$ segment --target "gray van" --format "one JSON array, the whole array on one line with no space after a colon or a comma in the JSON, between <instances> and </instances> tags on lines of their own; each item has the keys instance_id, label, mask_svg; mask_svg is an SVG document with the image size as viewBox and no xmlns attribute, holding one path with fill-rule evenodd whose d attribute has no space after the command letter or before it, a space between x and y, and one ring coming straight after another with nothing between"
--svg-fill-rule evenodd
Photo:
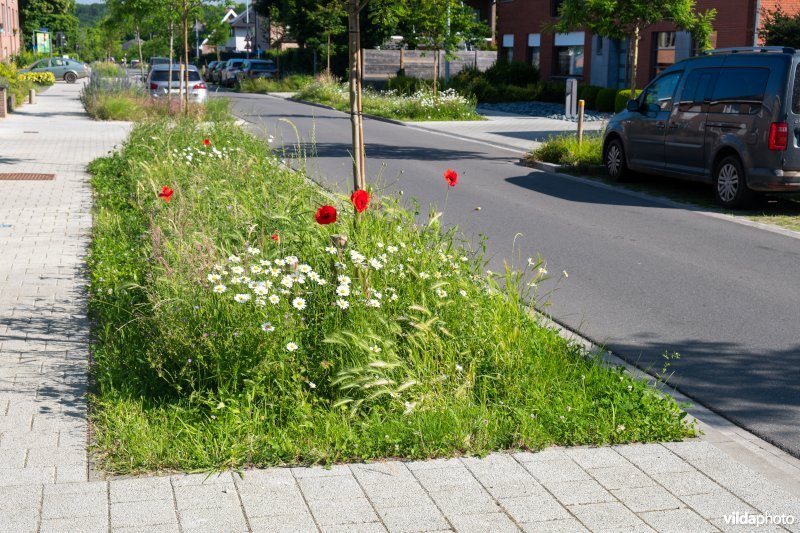
<instances>
[{"instance_id":1,"label":"gray van","mask_svg":"<svg viewBox=\"0 0 800 533\"><path fill-rule=\"evenodd\" d=\"M612 117L604 134L603 161L611 180L622 181L629 177L631 170L712 183L716 201L726 207L735 208L747 206L758 192L800 192L800 54L791 48L761 47L719 49L675 64L661 72L635 99L629 101L626 110Z\"/></svg>"}]
</instances>

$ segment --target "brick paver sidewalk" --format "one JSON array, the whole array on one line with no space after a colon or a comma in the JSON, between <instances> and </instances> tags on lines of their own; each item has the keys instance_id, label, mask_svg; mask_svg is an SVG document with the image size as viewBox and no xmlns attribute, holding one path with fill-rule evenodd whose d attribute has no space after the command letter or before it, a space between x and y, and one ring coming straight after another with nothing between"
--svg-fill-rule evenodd
<instances>
[{"instance_id":1,"label":"brick paver sidewalk","mask_svg":"<svg viewBox=\"0 0 800 533\"><path fill-rule=\"evenodd\" d=\"M723 519L734 513L793 515L796 523L785 528L800 532L799 470L752 440L746 442L763 462L783 464L784 488L735 460L722 449L732 444L734 431L711 431L712 439L682 443L570 449L554 448L539 453L495 454L488 457L414 462L386 462L318 468L278 468L211 475L184 475L123 479L90 479L86 452L87 428L85 404L88 330L81 267L89 236L91 195L84 169L88 162L122 142L129 128L128 124L94 122L85 118L77 98L79 87L59 84L40 96L38 104L26 107L0 123L0 172L55 172L55 181L0 181L0 531L238 532L251 531L549 531L740 531ZM784 531L775 525L757 531Z\"/></svg>"}]
</instances>

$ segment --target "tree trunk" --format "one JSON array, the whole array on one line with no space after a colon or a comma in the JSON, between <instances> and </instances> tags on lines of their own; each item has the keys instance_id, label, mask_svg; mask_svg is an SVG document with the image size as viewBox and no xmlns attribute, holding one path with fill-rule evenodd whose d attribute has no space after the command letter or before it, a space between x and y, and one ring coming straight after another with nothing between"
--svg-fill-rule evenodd
<instances>
[{"instance_id":1,"label":"tree trunk","mask_svg":"<svg viewBox=\"0 0 800 533\"><path fill-rule=\"evenodd\" d=\"M640 36L640 30L637 25L634 29L634 33L632 37L631 54L632 52L631 73L631 83L630 87L631 91L631 99L635 97L636 82L638 59L638 51Z\"/></svg>"},{"instance_id":2,"label":"tree trunk","mask_svg":"<svg viewBox=\"0 0 800 533\"><path fill-rule=\"evenodd\" d=\"M327 57L327 61L326 72L329 77L331 74L331 33L329 32L327 36L327 51L326 53Z\"/></svg>"},{"instance_id":3,"label":"tree trunk","mask_svg":"<svg viewBox=\"0 0 800 533\"><path fill-rule=\"evenodd\" d=\"M433 93L435 97L438 93L438 86L439 64L439 50L434 48L434 53L433 76Z\"/></svg>"},{"instance_id":4,"label":"tree trunk","mask_svg":"<svg viewBox=\"0 0 800 533\"><path fill-rule=\"evenodd\" d=\"M361 134L359 115L359 86L360 82L359 69L359 50L358 45L359 19L358 0L349 0L348 10L349 46L349 84L353 166L353 186L355 190L364 188L364 176L361 169L361 160L360 155L362 151L363 141Z\"/></svg>"},{"instance_id":5,"label":"tree trunk","mask_svg":"<svg viewBox=\"0 0 800 533\"><path fill-rule=\"evenodd\" d=\"M188 35L188 9L187 0L183 0L183 23L184 45L184 87L185 91L182 93L184 113L188 116L189 108L189 58Z\"/></svg>"},{"instance_id":6,"label":"tree trunk","mask_svg":"<svg viewBox=\"0 0 800 533\"><path fill-rule=\"evenodd\" d=\"M140 71L143 81L145 75L143 59L140 33L138 23L136 26L136 37L138 45L139 59Z\"/></svg>"}]
</instances>

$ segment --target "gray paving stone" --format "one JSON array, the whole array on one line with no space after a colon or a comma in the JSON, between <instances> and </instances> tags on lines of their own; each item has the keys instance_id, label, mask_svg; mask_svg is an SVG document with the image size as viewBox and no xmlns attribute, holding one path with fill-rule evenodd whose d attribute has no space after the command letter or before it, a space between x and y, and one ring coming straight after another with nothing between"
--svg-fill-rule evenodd
<instances>
[{"instance_id":1,"label":"gray paving stone","mask_svg":"<svg viewBox=\"0 0 800 533\"><path fill-rule=\"evenodd\" d=\"M375 483L364 486L364 490L369 500L378 508L406 507L431 504L432 500L420 484L415 481L388 481L383 483Z\"/></svg>"},{"instance_id":2,"label":"gray paving stone","mask_svg":"<svg viewBox=\"0 0 800 533\"><path fill-rule=\"evenodd\" d=\"M178 487L198 485L229 484L233 482L232 472L223 472L221 473L210 473L175 475L170 477L173 486Z\"/></svg>"},{"instance_id":3,"label":"gray paving stone","mask_svg":"<svg viewBox=\"0 0 800 533\"><path fill-rule=\"evenodd\" d=\"M309 510L300 492L295 487L290 490L268 490L256 487L240 487L239 495L247 516L251 518L287 515L296 513L307 514Z\"/></svg>"},{"instance_id":4,"label":"gray paving stone","mask_svg":"<svg viewBox=\"0 0 800 533\"><path fill-rule=\"evenodd\" d=\"M0 487L0 513L9 513L13 511L28 509L38 509L40 505L42 497L42 485L29 485Z\"/></svg>"},{"instance_id":5,"label":"gray paving stone","mask_svg":"<svg viewBox=\"0 0 800 533\"><path fill-rule=\"evenodd\" d=\"M410 472L405 463L398 461L387 461L364 464L354 464L350 465L350 470L362 485L382 484L387 482L410 481L415 481L414 475Z\"/></svg>"},{"instance_id":6,"label":"gray paving stone","mask_svg":"<svg viewBox=\"0 0 800 533\"><path fill-rule=\"evenodd\" d=\"M437 492L430 492L429 495L444 514L448 518L452 516L459 515L482 514L495 513L502 510L498 502L487 493L478 487L468 485L463 487Z\"/></svg>"},{"instance_id":7,"label":"gray paving stone","mask_svg":"<svg viewBox=\"0 0 800 533\"><path fill-rule=\"evenodd\" d=\"M153 477L149 478L138 478L113 480L109 482L110 498L111 503L144 501L149 500L159 500L172 501L173 497L173 491L172 486L168 477Z\"/></svg>"},{"instance_id":8,"label":"gray paving stone","mask_svg":"<svg viewBox=\"0 0 800 533\"><path fill-rule=\"evenodd\" d=\"M301 478L297 480L301 491L307 500L316 500L325 499L333 501L337 500L359 498L363 497L364 493L355 478L351 476L331 476L329 477L323 477Z\"/></svg>"},{"instance_id":9,"label":"gray paving stone","mask_svg":"<svg viewBox=\"0 0 800 533\"><path fill-rule=\"evenodd\" d=\"M67 518L44 519L41 524L40 533L108 533L108 518L106 514L105 516L87 516Z\"/></svg>"},{"instance_id":10,"label":"gray paving stone","mask_svg":"<svg viewBox=\"0 0 800 533\"><path fill-rule=\"evenodd\" d=\"M570 507L570 511L574 514L576 518L590 530L606 533L619 532L654 532L651 528L629 510L620 503L616 502L583 505L577 505Z\"/></svg>"},{"instance_id":11,"label":"gray paving stone","mask_svg":"<svg viewBox=\"0 0 800 533\"><path fill-rule=\"evenodd\" d=\"M63 466L56 466L56 478L55 483L59 484L81 482L86 482L88 479L88 465L84 464L85 465Z\"/></svg>"},{"instance_id":12,"label":"gray paving stone","mask_svg":"<svg viewBox=\"0 0 800 533\"><path fill-rule=\"evenodd\" d=\"M0 469L5 468L13 469L24 468L27 454L27 450L23 448L18 449L6 450L0 452Z\"/></svg>"},{"instance_id":13,"label":"gray paving stone","mask_svg":"<svg viewBox=\"0 0 800 533\"><path fill-rule=\"evenodd\" d=\"M107 494L104 492L82 492L62 494L54 493L44 493L42 509L42 519L73 518L95 516L108 517L108 501Z\"/></svg>"},{"instance_id":14,"label":"gray paving stone","mask_svg":"<svg viewBox=\"0 0 800 533\"><path fill-rule=\"evenodd\" d=\"M555 482L545 483L544 485L555 497L560 503L567 506L571 505L595 503L610 502L616 501L613 495L595 481L590 480L586 481L577 481Z\"/></svg>"},{"instance_id":15,"label":"gray paving stone","mask_svg":"<svg viewBox=\"0 0 800 533\"><path fill-rule=\"evenodd\" d=\"M581 533L590 531L574 518L564 520L558 520L547 522L542 522L524 523L520 525L525 533Z\"/></svg>"},{"instance_id":16,"label":"gray paving stone","mask_svg":"<svg viewBox=\"0 0 800 533\"><path fill-rule=\"evenodd\" d=\"M413 473L423 487L429 492L433 492L463 489L465 487L472 487L479 488L479 484L466 467L459 463L453 463L449 466L435 469L428 469L418 470Z\"/></svg>"},{"instance_id":17,"label":"gray paving stone","mask_svg":"<svg viewBox=\"0 0 800 533\"><path fill-rule=\"evenodd\" d=\"M637 513L641 512L650 511L671 510L680 508L686 505L663 488L659 486L647 487L625 488L611 491L614 496L633 511Z\"/></svg>"},{"instance_id":18,"label":"gray paving stone","mask_svg":"<svg viewBox=\"0 0 800 533\"><path fill-rule=\"evenodd\" d=\"M181 530L185 533L217 533L221 532L232 533L244 533L248 532L248 527L244 517L239 507L233 508L225 508L223 513L217 508L203 509L194 509L182 510L178 513Z\"/></svg>"},{"instance_id":19,"label":"gray paving stone","mask_svg":"<svg viewBox=\"0 0 800 533\"><path fill-rule=\"evenodd\" d=\"M498 498L529 496L541 496L547 493L530 473L509 455L503 454L492 454L485 463L482 459L463 459L465 465L492 496Z\"/></svg>"},{"instance_id":20,"label":"gray paving stone","mask_svg":"<svg viewBox=\"0 0 800 533\"><path fill-rule=\"evenodd\" d=\"M378 512L386 527L390 532L407 533L423 532L448 529L450 525L437 507L432 504L427 505L408 507L378 508Z\"/></svg>"},{"instance_id":21,"label":"gray paving stone","mask_svg":"<svg viewBox=\"0 0 800 533\"><path fill-rule=\"evenodd\" d=\"M290 468L268 468L266 469L251 469L242 471L242 476L234 475L233 478L237 486L257 486L269 489L284 489L288 487L296 487L296 482Z\"/></svg>"},{"instance_id":22,"label":"gray paving stone","mask_svg":"<svg viewBox=\"0 0 800 533\"><path fill-rule=\"evenodd\" d=\"M69 449L61 447L55 447L53 448L36 448L29 450L26 465L27 467L46 466L85 466L88 461L85 449Z\"/></svg>"},{"instance_id":23,"label":"gray paving stone","mask_svg":"<svg viewBox=\"0 0 800 533\"><path fill-rule=\"evenodd\" d=\"M320 528L323 533L384 533L388 531L380 522L373 522L372 523L352 524L345 525L325 526Z\"/></svg>"},{"instance_id":24,"label":"gray paving stone","mask_svg":"<svg viewBox=\"0 0 800 533\"><path fill-rule=\"evenodd\" d=\"M38 525L37 521L38 515L38 509L21 509L17 510L7 510L2 512L2 520L0 520L0 533L36 533L38 529Z\"/></svg>"},{"instance_id":25,"label":"gray paving stone","mask_svg":"<svg viewBox=\"0 0 800 533\"><path fill-rule=\"evenodd\" d=\"M657 473L653 475L654 479L672 493L677 496L681 496L697 494L705 494L715 492L721 492L725 490L709 478L696 470L680 472Z\"/></svg>"},{"instance_id":26,"label":"gray paving stone","mask_svg":"<svg viewBox=\"0 0 800 533\"><path fill-rule=\"evenodd\" d=\"M626 462L626 464L610 467L588 469L587 472L607 489L614 489L655 486L656 482L636 467Z\"/></svg>"},{"instance_id":27,"label":"gray paving stone","mask_svg":"<svg viewBox=\"0 0 800 533\"><path fill-rule=\"evenodd\" d=\"M138 527L150 525L172 524L177 522L177 517L173 501L171 500L149 500L126 502L120 502L112 503L110 508L111 522L112 529L119 527Z\"/></svg>"},{"instance_id":28,"label":"gray paving stone","mask_svg":"<svg viewBox=\"0 0 800 533\"><path fill-rule=\"evenodd\" d=\"M715 493L683 496L681 498L685 503L701 516L706 519L722 518L726 515L730 515L736 512L742 513L747 512L753 514L759 512L734 495L728 492L713 492Z\"/></svg>"},{"instance_id":29,"label":"gray paving stone","mask_svg":"<svg viewBox=\"0 0 800 533\"><path fill-rule=\"evenodd\" d=\"M556 459L545 461L535 461L523 463L525 467L539 483L554 482L579 481L590 481L591 477L583 469L570 459Z\"/></svg>"},{"instance_id":30,"label":"gray paving stone","mask_svg":"<svg viewBox=\"0 0 800 533\"><path fill-rule=\"evenodd\" d=\"M499 501L501 505L505 510L517 523L530 522L540 522L567 519L570 518L569 512L553 497L548 494L545 496L527 496L519 498L504 498Z\"/></svg>"},{"instance_id":31,"label":"gray paving stone","mask_svg":"<svg viewBox=\"0 0 800 533\"><path fill-rule=\"evenodd\" d=\"M710 458L718 458L730 461L729 457L712 444L708 442L697 440L689 440L682 442L675 442L663 443L662 446L684 459L690 462L697 460L706 460Z\"/></svg>"},{"instance_id":32,"label":"gray paving stone","mask_svg":"<svg viewBox=\"0 0 800 533\"><path fill-rule=\"evenodd\" d=\"M411 472L416 472L426 470L432 470L446 468L458 468L463 466L460 460L456 458L452 458L450 459L436 459L424 461L420 461L406 462L405 464Z\"/></svg>"},{"instance_id":33,"label":"gray paving stone","mask_svg":"<svg viewBox=\"0 0 800 533\"><path fill-rule=\"evenodd\" d=\"M0 487L19 485L26 485L48 483L53 483L55 479L55 467L32 467L30 468L0 468Z\"/></svg>"},{"instance_id":34,"label":"gray paving stone","mask_svg":"<svg viewBox=\"0 0 800 533\"><path fill-rule=\"evenodd\" d=\"M297 514L281 515L268 517L254 518L250 518L250 525L254 533L316 533L318 530L310 514L306 513L295 513ZM355 524L349 524L342 527L351 527Z\"/></svg>"},{"instance_id":35,"label":"gray paving stone","mask_svg":"<svg viewBox=\"0 0 800 533\"><path fill-rule=\"evenodd\" d=\"M367 523L378 521L378 518L369 502L364 498L360 499L333 501L321 500L309 501L308 504L317 523L321 526Z\"/></svg>"},{"instance_id":36,"label":"gray paving stone","mask_svg":"<svg viewBox=\"0 0 800 533\"><path fill-rule=\"evenodd\" d=\"M495 533L516 532L520 530L512 521L509 517L502 513L477 514L450 517L450 520L456 530L461 533L482 533L491 532Z\"/></svg>"},{"instance_id":37,"label":"gray paving stone","mask_svg":"<svg viewBox=\"0 0 800 533\"><path fill-rule=\"evenodd\" d=\"M631 444L629 445L621 445L613 447L616 451L642 470L649 475L671 472L683 472L693 470L693 467L687 462L667 449L659 445Z\"/></svg>"},{"instance_id":38,"label":"gray paving stone","mask_svg":"<svg viewBox=\"0 0 800 533\"><path fill-rule=\"evenodd\" d=\"M174 491L177 507L179 511L195 509L211 509L215 508L230 509L238 509L240 506L239 498L235 487L232 481L229 483L215 483L207 485L187 485L175 487Z\"/></svg>"},{"instance_id":39,"label":"gray paving stone","mask_svg":"<svg viewBox=\"0 0 800 533\"><path fill-rule=\"evenodd\" d=\"M348 465L334 465L330 468L318 467L311 467L291 468L292 474L298 479L317 477L344 476L352 475Z\"/></svg>"},{"instance_id":40,"label":"gray paving stone","mask_svg":"<svg viewBox=\"0 0 800 533\"><path fill-rule=\"evenodd\" d=\"M717 528L690 509L683 508L674 510L640 513L639 516L657 531L660 533L684 533L688 531L695 533L699 533L718 532Z\"/></svg>"},{"instance_id":41,"label":"gray paving stone","mask_svg":"<svg viewBox=\"0 0 800 533\"><path fill-rule=\"evenodd\" d=\"M564 448L556 447L552 447L536 452L522 452L514 453L513 456L516 460L522 463L541 461L565 460L570 458L564 453Z\"/></svg>"},{"instance_id":42,"label":"gray paving stone","mask_svg":"<svg viewBox=\"0 0 800 533\"><path fill-rule=\"evenodd\" d=\"M113 533L180 533L179 527L177 521L175 523L171 524L152 525L114 528Z\"/></svg>"},{"instance_id":43,"label":"gray paving stone","mask_svg":"<svg viewBox=\"0 0 800 533\"><path fill-rule=\"evenodd\" d=\"M611 447L574 447L574 448L565 448L564 453L584 469L601 468L621 466L625 466L630 465L628 461Z\"/></svg>"}]
</instances>

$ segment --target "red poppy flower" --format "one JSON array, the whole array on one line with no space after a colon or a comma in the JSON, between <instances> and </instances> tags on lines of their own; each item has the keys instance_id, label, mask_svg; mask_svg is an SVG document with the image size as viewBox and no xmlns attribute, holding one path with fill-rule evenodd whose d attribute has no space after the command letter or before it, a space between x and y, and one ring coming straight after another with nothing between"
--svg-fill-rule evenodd
<instances>
[{"instance_id":1,"label":"red poppy flower","mask_svg":"<svg viewBox=\"0 0 800 533\"><path fill-rule=\"evenodd\" d=\"M330 224L336 222L337 216L337 212L334 206L326 205L319 208L316 212L316 221L320 224L325 225Z\"/></svg>"},{"instance_id":2,"label":"red poppy flower","mask_svg":"<svg viewBox=\"0 0 800 533\"><path fill-rule=\"evenodd\" d=\"M273 241L278 242L280 242L280 237L277 233L273 233L270 237Z\"/></svg>"},{"instance_id":3,"label":"red poppy flower","mask_svg":"<svg viewBox=\"0 0 800 533\"><path fill-rule=\"evenodd\" d=\"M169 187L168 186L164 186L161 191L158 195L158 197L163 198L165 202L170 202L174 191Z\"/></svg>"},{"instance_id":4,"label":"red poppy flower","mask_svg":"<svg viewBox=\"0 0 800 533\"><path fill-rule=\"evenodd\" d=\"M206 146L209 146L211 143L210 139L206 138L203 140L203 144Z\"/></svg>"},{"instance_id":5,"label":"red poppy flower","mask_svg":"<svg viewBox=\"0 0 800 533\"><path fill-rule=\"evenodd\" d=\"M457 184L458 180L458 174L452 169L447 169L444 173L444 177L447 182L449 187L453 187Z\"/></svg>"},{"instance_id":6,"label":"red poppy flower","mask_svg":"<svg viewBox=\"0 0 800 533\"><path fill-rule=\"evenodd\" d=\"M358 213L361 213L366 210L369 204L371 198L367 190L355 190L352 194L350 199Z\"/></svg>"}]
</instances>

